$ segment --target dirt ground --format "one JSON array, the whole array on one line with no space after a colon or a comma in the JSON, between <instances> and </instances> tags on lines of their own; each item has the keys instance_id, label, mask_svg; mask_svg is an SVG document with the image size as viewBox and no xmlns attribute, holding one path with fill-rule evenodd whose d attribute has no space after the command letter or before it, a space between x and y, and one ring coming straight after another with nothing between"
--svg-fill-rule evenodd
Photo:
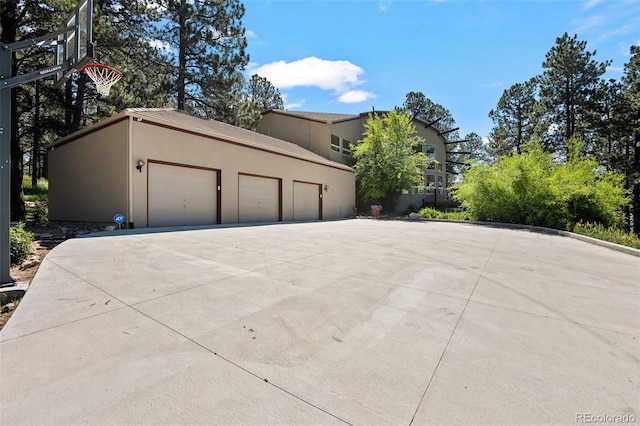
<instances>
[{"instance_id":1,"label":"dirt ground","mask_svg":"<svg viewBox=\"0 0 640 426\"><path fill-rule=\"evenodd\" d=\"M11 267L10 272L12 278L17 282L31 282L45 256L56 246L66 240L87 233L100 231L105 229L105 224L85 223L61 222L39 223L39 224L27 222L24 229L34 234L34 241L31 247L30 257L20 265L15 265ZM15 311L15 307L12 311L0 313L0 331ZM12 301L17 306L20 300Z\"/></svg>"}]
</instances>

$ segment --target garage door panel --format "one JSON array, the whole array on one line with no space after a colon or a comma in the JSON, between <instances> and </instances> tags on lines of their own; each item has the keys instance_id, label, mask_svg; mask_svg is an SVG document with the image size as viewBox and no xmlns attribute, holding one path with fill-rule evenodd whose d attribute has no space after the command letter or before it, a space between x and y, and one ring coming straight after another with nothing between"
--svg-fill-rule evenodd
<instances>
[{"instance_id":1,"label":"garage door panel","mask_svg":"<svg viewBox=\"0 0 640 426\"><path fill-rule=\"evenodd\" d=\"M148 214L149 226L202 225L217 223L217 171L163 164L151 163L149 167Z\"/></svg>"},{"instance_id":2,"label":"garage door panel","mask_svg":"<svg viewBox=\"0 0 640 426\"><path fill-rule=\"evenodd\" d=\"M294 220L320 220L320 188L319 184L315 184L299 182L294 182L293 190L294 206Z\"/></svg>"},{"instance_id":3,"label":"garage door panel","mask_svg":"<svg viewBox=\"0 0 640 426\"><path fill-rule=\"evenodd\" d=\"M243 223L252 222L272 222L280 220L280 180L273 178L260 177L248 175L239 175L239 222Z\"/></svg>"}]
</instances>

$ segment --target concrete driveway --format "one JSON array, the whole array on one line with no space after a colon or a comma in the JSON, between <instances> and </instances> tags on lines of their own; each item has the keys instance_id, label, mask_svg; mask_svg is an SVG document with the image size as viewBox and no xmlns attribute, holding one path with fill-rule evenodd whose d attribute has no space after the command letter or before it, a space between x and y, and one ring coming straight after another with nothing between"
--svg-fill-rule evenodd
<instances>
[{"instance_id":1,"label":"concrete driveway","mask_svg":"<svg viewBox=\"0 0 640 426\"><path fill-rule=\"evenodd\" d=\"M39 424L293 424L417 425L472 424L571 424L620 419L640 421L640 258L566 237L493 227L433 222L350 220L345 221L219 228L81 238L66 241L48 254L18 309L0 335L0 424Z\"/></svg>"}]
</instances>

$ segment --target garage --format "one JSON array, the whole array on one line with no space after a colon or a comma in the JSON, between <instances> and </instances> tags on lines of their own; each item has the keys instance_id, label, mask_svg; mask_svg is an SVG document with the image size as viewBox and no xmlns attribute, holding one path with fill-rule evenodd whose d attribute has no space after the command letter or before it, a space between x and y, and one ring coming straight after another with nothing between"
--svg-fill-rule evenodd
<instances>
[{"instance_id":1,"label":"garage","mask_svg":"<svg viewBox=\"0 0 640 426\"><path fill-rule=\"evenodd\" d=\"M218 188L218 171L210 169L200 168L150 161L148 167L148 222L150 226L201 225L206 225L219 223L218 204L217 198Z\"/></svg>"},{"instance_id":2,"label":"garage","mask_svg":"<svg viewBox=\"0 0 640 426\"><path fill-rule=\"evenodd\" d=\"M244 174L239 174L238 191L239 189L239 222L274 222L282 220L281 209L281 180L276 178Z\"/></svg>"},{"instance_id":3,"label":"garage","mask_svg":"<svg viewBox=\"0 0 640 426\"><path fill-rule=\"evenodd\" d=\"M336 219L350 217L355 205L355 173L351 167L329 160L296 144L213 120L207 120L173 109L133 108L122 112L53 143L49 148L49 220L112 223L115 214L125 215L125 228L206 225Z\"/></svg>"},{"instance_id":4,"label":"garage","mask_svg":"<svg viewBox=\"0 0 640 426\"><path fill-rule=\"evenodd\" d=\"M297 181L293 181L293 204L294 208L293 217L294 221L318 220L322 220L321 212L322 190L322 186L318 184Z\"/></svg>"}]
</instances>

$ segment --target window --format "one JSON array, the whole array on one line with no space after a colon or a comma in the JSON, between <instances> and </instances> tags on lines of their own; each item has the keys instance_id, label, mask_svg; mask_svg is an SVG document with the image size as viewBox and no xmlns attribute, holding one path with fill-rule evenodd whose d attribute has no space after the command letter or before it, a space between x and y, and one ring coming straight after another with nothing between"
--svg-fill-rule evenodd
<instances>
[{"instance_id":1,"label":"window","mask_svg":"<svg viewBox=\"0 0 640 426\"><path fill-rule=\"evenodd\" d=\"M350 145L351 147L351 142L345 139L342 139L342 150L343 154L351 156L351 150Z\"/></svg>"},{"instance_id":2,"label":"window","mask_svg":"<svg viewBox=\"0 0 640 426\"><path fill-rule=\"evenodd\" d=\"M338 152L340 152L340 139L338 136L331 134L331 150Z\"/></svg>"},{"instance_id":3,"label":"window","mask_svg":"<svg viewBox=\"0 0 640 426\"><path fill-rule=\"evenodd\" d=\"M435 176L433 175L426 175L425 178L425 186L427 193L433 192L435 189L435 183L436 185Z\"/></svg>"},{"instance_id":4,"label":"window","mask_svg":"<svg viewBox=\"0 0 640 426\"><path fill-rule=\"evenodd\" d=\"M420 152L424 152L424 147L422 143L418 143L414 148L414 152L418 153Z\"/></svg>"},{"instance_id":5,"label":"window","mask_svg":"<svg viewBox=\"0 0 640 426\"><path fill-rule=\"evenodd\" d=\"M435 160L436 158L436 147L435 145L427 144L426 146L425 155L429 158ZM435 170L436 167L435 162L429 165L429 169L434 170Z\"/></svg>"},{"instance_id":6,"label":"window","mask_svg":"<svg viewBox=\"0 0 640 426\"><path fill-rule=\"evenodd\" d=\"M440 194L444 193L444 180L443 176L438 176L438 191Z\"/></svg>"}]
</instances>

